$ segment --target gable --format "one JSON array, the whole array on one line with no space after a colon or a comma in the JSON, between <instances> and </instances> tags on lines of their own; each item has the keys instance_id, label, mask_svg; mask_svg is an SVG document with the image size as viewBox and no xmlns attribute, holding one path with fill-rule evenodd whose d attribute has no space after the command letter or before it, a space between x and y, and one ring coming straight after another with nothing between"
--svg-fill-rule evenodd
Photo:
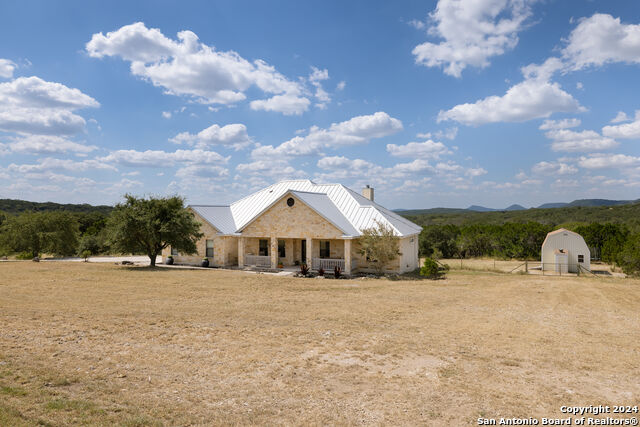
<instances>
[{"instance_id":1,"label":"gable","mask_svg":"<svg viewBox=\"0 0 640 427\"><path fill-rule=\"evenodd\" d=\"M200 231L206 236L212 236L221 232L195 210L189 207L187 209L192 212L197 222L201 223Z\"/></svg>"},{"instance_id":2,"label":"gable","mask_svg":"<svg viewBox=\"0 0 640 427\"><path fill-rule=\"evenodd\" d=\"M272 206L258 216L241 231L242 236L260 237L275 236L283 238L341 238L344 234L342 231L303 202L300 198L290 194L278 201ZM291 197L294 201L293 206L288 206L287 201Z\"/></svg>"}]
</instances>

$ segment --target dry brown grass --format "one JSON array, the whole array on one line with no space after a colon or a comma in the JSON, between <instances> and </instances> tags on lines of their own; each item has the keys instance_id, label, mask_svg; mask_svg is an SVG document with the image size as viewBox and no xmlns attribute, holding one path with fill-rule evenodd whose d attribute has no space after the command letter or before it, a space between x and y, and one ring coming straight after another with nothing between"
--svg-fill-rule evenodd
<instances>
[{"instance_id":1,"label":"dry brown grass","mask_svg":"<svg viewBox=\"0 0 640 427\"><path fill-rule=\"evenodd\" d=\"M451 272L445 281L417 281L296 279L218 270L198 271L118 267L113 265L25 262L0 264L0 425L39 424L206 425L356 425L367 424L422 425L472 425L479 416L560 416L559 407L564 404L638 404L640 393L638 357L640 353L640 283L634 280L503 275L495 273Z\"/></svg>"}]
</instances>

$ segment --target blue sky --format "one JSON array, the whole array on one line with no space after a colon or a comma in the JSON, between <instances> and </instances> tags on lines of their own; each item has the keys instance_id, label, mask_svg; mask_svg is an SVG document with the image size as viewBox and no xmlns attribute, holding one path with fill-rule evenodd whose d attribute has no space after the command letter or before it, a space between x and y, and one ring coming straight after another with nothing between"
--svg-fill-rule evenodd
<instances>
[{"instance_id":1,"label":"blue sky","mask_svg":"<svg viewBox=\"0 0 640 427\"><path fill-rule=\"evenodd\" d=\"M547 202L591 198L632 199L640 198L640 48L640 9L634 1L443 0L420 2L194 2L96 2L0 1L0 175L4 183L0 197L39 201L115 203L125 194L181 194L191 203L227 203L283 178L309 178L317 182L339 182L358 190L367 183L376 188L376 200L391 208L465 207L475 204L501 208L516 202L528 207Z\"/></svg>"}]
</instances>

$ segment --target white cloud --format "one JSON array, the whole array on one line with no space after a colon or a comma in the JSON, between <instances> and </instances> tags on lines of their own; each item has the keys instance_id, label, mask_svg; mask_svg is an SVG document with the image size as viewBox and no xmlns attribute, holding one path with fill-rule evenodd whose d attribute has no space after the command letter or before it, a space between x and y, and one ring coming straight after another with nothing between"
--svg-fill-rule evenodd
<instances>
[{"instance_id":1,"label":"white cloud","mask_svg":"<svg viewBox=\"0 0 640 427\"><path fill-rule=\"evenodd\" d=\"M170 119L172 116L172 112L168 111L164 111L161 113L163 118L168 119Z\"/></svg>"},{"instance_id":2,"label":"white cloud","mask_svg":"<svg viewBox=\"0 0 640 427\"><path fill-rule=\"evenodd\" d=\"M143 183L139 181L126 178L122 178L121 180L110 185L105 188L104 191L107 194L119 194L125 191L128 191L135 188L143 187Z\"/></svg>"},{"instance_id":3,"label":"white cloud","mask_svg":"<svg viewBox=\"0 0 640 427\"><path fill-rule=\"evenodd\" d=\"M303 96L306 91L302 84L288 79L271 66L262 60L248 61L233 51L222 52L199 41L197 35L190 31L182 31L177 34L177 40L168 39L157 29L149 29L141 21L121 28L105 35L101 33L94 34L85 47L91 57L118 56L131 62L131 72L135 75L149 80L156 86L163 87L168 94L190 97L201 103L214 104L232 104L246 99L246 93L253 85L266 94L275 95L268 99L253 102L250 108L294 114L299 114L306 111L310 102Z\"/></svg>"},{"instance_id":4,"label":"white cloud","mask_svg":"<svg viewBox=\"0 0 640 427\"><path fill-rule=\"evenodd\" d=\"M583 19L571 33L567 40L567 44L562 51L565 61L570 64L572 69L577 70L592 66L601 66L612 62L640 63L640 25L626 24L621 23L620 19L607 14L597 13L590 17Z\"/></svg>"},{"instance_id":5,"label":"white cloud","mask_svg":"<svg viewBox=\"0 0 640 427\"><path fill-rule=\"evenodd\" d=\"M7 143L6 145L11 151L26 154L38 155L47 154L55 154L74 153L79 155L83 155L92 152L98 148L95 146L77 143L62 137L57 136L37 135L30 135L25 137L17 139Z\"/></svg>"},{"instance_id":6,"label":"white cloud","mask_svg":"<svg viewBox=\"0 0 640 427\"><path fill-rule=\"evenodd\" d=\"M488 173L484 168L471 168L466 170L465 175L472 177L475 177L484 175Z\"/></svg>"},{"instance_id":7,"label":"white cloud","mask_svg":"<svg viewBox=\"0 0 640 427\"><path fill-rule=\"evenodd\" d=\"M418 133L416 136L419 138L429 139L433 137L437 139L447 139L452 140L456 138L458 131L458 127L453 127L443 130L439 130L435 132Z\"/></svg>"},{"instance_id":8,"label":"white cloud","mask_svg":"<svg viewBox=\"0 0 640 427\"><path fill-rule=\"evenodd\" d=\"M16 67L17 67L15 63L9 60L0 58L0 78L4 78L9 79L13 77L13 73Z\"/></svg>"},{"instance_id":9,"label":"white cloud","mask_svg":"<svg viewBox=\"0 0 640 427\"><path fill-rule=\"evenodd\" d=\"M606 150L617 147L620 144L612 138L602 136L596 132L591 130L586 130L578 132L566 129L554 129L549 131L545 134L549 139L553 140L551 147L553 151L572 152L590 152Z\"/></svg>"},{"instance_id":10,"label":"white cloud","mask_svg":"<svg viewBox=\"0 0 640 427\"><path fill-rule=\"evenodd\" d=\"M440 142L435 142L431 140L428 140L423 142L411 142L405 145L388 144L386 147L387 151L393 156L398 157L427 158L432 158L436 159L444 155L453 154L445 145Z\"/></svg>"},{"instance_id":11,"label":"white cloud","mask_svg":"<svg viewBox=\"0 0 640 427\"><path fill-rule=\"evenodd\" d=\"M614 138L629 139L640 139L640 110L637 110L635 116L634 122L617 125L612 125L603 127L602 131L603 135Z\"/></svg>"},{"instance_id":12,"label":"white cloud","mask_svg":"<svg viewBox=\"0 0 640 427\"><path fill-rule=\"evenodd\" d=\"M99 103L91 97L74 88L70 88L59 83L48 82L34 76L35 77L21 77L11 81L0 84L0 130L30 134L73 135L83 130L86 123L83 118L72 112L76 110L89 107L98 107Z\"/></svg>"},{"instance_id":13,"label":"white cloud","mask_svg":"<svg viewBox=\"0 0 640 427\"><path fill-rule=\"evenodd\" d=\"M612 123L617 123L630 121L633 120L629 117L628 117L626 113L622 111L619 111L615 117L609 122Z\"/></svg>"},{"instance_id":14,"label":"white cloud","mask_svg":"<svg viewBox=\"0 0 640 427\"><path fill-rule=\"evenodd\" d=\"M582 120L575 118L569 118L571 119L553 120L545 120L539 127L540 130L566 129L575 127L580 126Z\"/></svg>"},{"instance_id":15,"label":"white cloud","mask_svg":"<svg viewBox=\"0 0 640 427\"><path fill-rule=\"evenodd\" d=\"M39 172L48 171L56 171L83 172L89 170L94 170L98 169L103 170L110 170L117 171L115 167L104 162L99 159L93 159L80 161L76 161L69 159L60 159L47 157L43 159L39 159L37 164L11 164L8 166L8 170L21 173Z\"/></svg>"},{"instance_id":16,"label":"white cloud","mask_svg":"<svg viewBox=\"0 0 640 427\"><path fill-rule=\"evenodd\" d=\"M327 130L314 126L310 128L307 136L297 136L275 147L271 145L261 146L253 150L252 155L254 159L287 157L292 156L301 156L321 153L321 149L369 143L371 139L384 137L398 132L403 129L401 120L390 117L386 112L377 112L371 115L357 116L343 122L332 124Z\"/></svg>"},{"instance_id":17,"label":"white cloud","mask_svg":"<svg viewBox=\"0 0 640 427\"><path fill-rule=\"evenodd\" d=\"M265 160L258 160L251 162L238 164L235 169L244 176L262 177L269 177L274 181L292 178L303 178L307 176L305 172L294 168L284 159L269 159Z\"/></svg>"},{"instance_id":18,"label":"white cloud","mask_svg":"<svg viewBox=\"0 0 640 427\"><path fill-rule=\"evenodd\" d=\"M251 101L250 106L252 110L257 110L280 112L286 115L300 115L307 110L310 103L308 98L291 95L276 95L271 98Z\"/></svg>"},{"instance_id":19,"label":"white cloud","mask_svg":"<svg viewBox=\"0 0 640 427\"><path fill-rule=\"evenodd\" d=\"M90 178L82 177L76 177L62 174L58 174L51 172L33 172L24 174L23 177L30 180L41 181L46 181L50 183L63 184L73 184L74 186L91 187L95 186L96 182Z\"/></svg>"},{"instance_id":20,"label":"white cloud","mask_svg":"<svg viewBox=\"0 0 640 427\"><path fill-rule=\"evenodd\" d=\"M490 64L489 59L514 48L518 42L517 33L523 29L526 20L531 14L528 1L520 0L440 0L429 18L435 24L428 29L429 34L443 39L439 44L426 42L414 47L413 52L416 63L431 67L444 67L444 73L459 78L463 70L468 66L484 68Z\"/></svg>"},{"instance_id":21,"label":"white cloud","mask_svg":"<svg viewBox=\"0 0 640 427\"><path fill-rule=\"evenodd\" d=\"M446 111L440 111L438 115L438 121L451 120L468 125L475 125L500 122L521 122L533 119L547 117L556 112L575 112L584 111L584 107L580 106L579 102L566 92L562 90L558 83L535 79L528 79L509 88L504 96L490 96L472 103L460 104Z\"/></svg>"},{"instance_id":22,"label":"white cloud","mask_svg":"<svg viewBox=\"0 0 640 427\"><path fill-rule=\"evenodd\" d=\"M104 157L97 159L103 162L116 164L133 167L152 167L156 168L171 167L177 164L187 163L188 164L224 164L228 162L229 157L224 157L215 152L198 149L192 150L178 150L174 152L169 152L158 150L148 150L144 151L130 150L121 150L115 151Z\"/></svg>"},{"instance_id":23,"label":"white cloud","mask_svg":"<svg viewBox=\"0 0 640 427\"><path fill-rule=\"evenodd\" d=\"M323 180L341 180L364 179L382 184L388 184L388 180L406 178L421 174L434 172L434 167L429 164L429 162L423 159L417 159L411 162L405 163L398 163L391 167L383 167L363 159L350 159L343 156L334 156L330 157L324 157L317 162L318 168L331 172L318 175Z\"/></svg>"},{"instance_id":24,"label":"white cloud","mask_svg":"<svg viewBox=\"0 0 640 427\"><path fill-rule=\"evenodd\" d=\"M624 168L640 166L640 157L636 157L622 154L597 154L586 157L581 157L578 161L579 166L588 169L619 168Z\"/></svg>"},{"instance_id":25,"label":"white cloud","mask_svg":"<svg viewBox=\"0 0 640 427\"><path fill-rule=\"evenodd\" d=\"M418 30L423 30L427 28L427 22L415 19L409 21L408 24Z\"/></svg>"},{"instance_id":26,"label":"white cloud","mask_svg":"<svg viewBox=\"0 0 640 427\"><path fill-rule=\"evenodd\" d=\"M574 174L578 172L578 169L575 167L566 163L560 162L548 162L544 161L535 164L532 168L532 172L536 174L543 175L561 175Z\"/></svg>"},{"instance_id":27,"label":"white cloud","mask_svg":"<svg viewBox=\"0 0 640 427\"><path fill-rule=\"evenodd\" d=\"M213 180L220 179L228 177L229 173L228 169L224 167L216 165L188 165L177 170L175 176L184 180L198 179Z\"/></svg>"},{"instance_id":28,"label":"white cloud","mask_svg":"<svg viewBox=\"0 0 640 427\"><path fill-rule=\"evenodd\" d=\"M322 109L326 108L327 103L331 102L331 98L327 92L323 88L321 82L325 80L329 79L329 74L327 69L321 70L315 67L312 67L312 72L309 76L308 81L314 86L316 90L314 95L319 102L315 105Z\"/></svg>"},{"instance_id":29,"label":"white cloud","mask_svg":"<svg viewBox=\"0 0 640 427\"><path fill-rule=\"evenodd\" d=\"M336 90L341 91L346 87L346 81L343 80L338 83L336 87Z\"/></svg>"},{"instance_id":30,"label":"white cloud","mask_svg":"<svg viewBox=\"0 0 640 427\"><path fill-rule=\"evenodd\" d=\"M196 134L192 134L188 132L183 132L170 139L170 141L179 144L183 143L200 148L205 148L210 146L219 145L229 146L239 150L251 144L251 139L248 135L246 126L242 124L232 124L221 126L214 124Z\"/></svg>"}]
</instances>

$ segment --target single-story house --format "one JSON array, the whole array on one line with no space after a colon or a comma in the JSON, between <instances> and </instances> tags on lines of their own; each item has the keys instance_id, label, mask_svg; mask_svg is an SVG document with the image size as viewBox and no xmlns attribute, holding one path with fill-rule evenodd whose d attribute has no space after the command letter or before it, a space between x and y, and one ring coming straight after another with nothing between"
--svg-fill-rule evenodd
<instances>
[{"instance_id":1,"label":"single-story house","mask_svg":"<svg viewBox=\"0 0 640 427\"><path fill-rule=\"evenodd\" d=\"M583 237L577 233L562 228L548 233L542 245L541 256L542 270L548 270L560 273L578 273L581 266L583 270L590 270L590 251Z\"/></svg>"},{"instance_id":2,"label":"single-story house","mask_svg":"<svg viewBox=\"0 0 640 427\"><path fill-rule=\"evenodd\" d=\"M400 273L414 270L419 267L418 248L418 236L422 228L408 220L374 202L374 189L368 186L360 194L340 184L317 184L309 180L285 180L260 190L229 205L192 205L188 206L202 226L201 231L204 235L197 245L197 255L182 255L168 247L163 253L163 260L171 254L177 264L199 264L204 256L209 259L210 265L224 267L254 266L275 268L280 264L287 266L305 264L315 270L321 268L330 272L338 265L346 275L358 271L371 271L375 266L360 253L359 239L363 229L375 227L378 222L390 227L399 239L399 256L385 267L385 271Z\"/></svg>"}]
</instances>

